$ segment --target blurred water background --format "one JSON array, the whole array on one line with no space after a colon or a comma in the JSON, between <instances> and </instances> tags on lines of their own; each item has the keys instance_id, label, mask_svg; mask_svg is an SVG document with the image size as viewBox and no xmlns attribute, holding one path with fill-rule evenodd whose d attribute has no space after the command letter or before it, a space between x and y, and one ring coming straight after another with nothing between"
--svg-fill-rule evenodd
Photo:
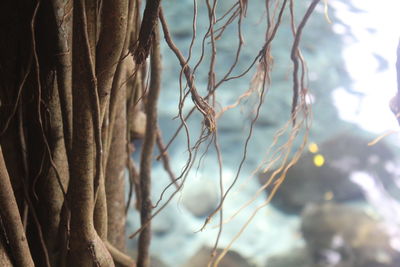
<instances>
[{"instance_id":1,"label":"blurred water background","mask_svg":"<svg viewBox=\"0 0 400 267\"><path fill-rule=\"evenodd\" d=\"M302 39L301 48L308 67L309 86L313 115L308 144L301 159L287 174L287 178L270 204L259 210L248 227L233 244L224 266L312 267L321 266L361 267L400 266L398 231L400 219L398 167L399 133L393 133L373 146L367 146L370 142L387 131L398 129L398 124L389 108L389 99L396 94L396 48L400 34L400 2L396 0L328 0L329 24L323 0L318 6L307 25ZM209 223L205 230L199 232L206 218L219 204L219 171L216 150L205 146L200 149L200 153L208 152L189 174L183 189L153 221L152 253L167 266L206 266L218 233L218 215ZM227 198L224 208L224 218L228 219L245 203L254 197L266 177L258 173L251 175L263 158L276 133L289 119L292 97L290 49L292 36L287 11L283 23L272 46L274 61L270 87L249 144L245 163L237 184ZM227 111L218 121L218 131L223 161L222 178L225 189L231 184L237 173L254 110L260 97L254 93L234 109ZM165 142L169 140L179 125L178 113L179 89L179 63L165 44L162 49L163 59L163 87L159 107L160 125ZM264 0L248 1L247 17L243 21L244 45L236 73L243 71L257 54L264 41L265 23ZM192 36L193 0L170 0L162 2L173 39L187 57ZM224 248L229 245L257 208L265 202L269 192L262 192L233 219L225 223L218 247ZM234 59L238 40L236 25L231 25L217 43L218 53L216 64L216 74L225 73ZM217 106L221 108L234 103L238 96L248 90L253 71L243 78L225 83L217 90ZM186 137L183 130L169 150L173 171L179 175L189 155ZM194 66L200 56L202 38L209 25L204 1L198 1L197 36L190 65ZM161 164L155 163L153 173L153 197L155 203L170 181ZM206 56L196 75L196 83L201 95L206 93L210 55L207 43ZM196 113L187 121L193 146L200 133L202 116ZM132 210L128 217L128 234L138 229L138 214ZM235 2L226 0L218 2L217 11L221 15ZM297 6L297 18L301 17L310 1L294 1ZM192 106L188 100L183 110L188 111ZM128 245L133 249L137 241L131 240ZM174 191L172 186L163 201Z\"/></svg>"}]
</instances>

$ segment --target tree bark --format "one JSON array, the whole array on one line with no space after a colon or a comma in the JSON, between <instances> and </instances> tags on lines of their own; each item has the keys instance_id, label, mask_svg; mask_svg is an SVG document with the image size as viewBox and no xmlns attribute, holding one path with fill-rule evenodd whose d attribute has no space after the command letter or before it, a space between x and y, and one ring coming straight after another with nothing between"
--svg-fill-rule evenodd
<instances>
[{"instance_id":1,"label":"tree bark","mask_svg":"<svg viewBox=\"0 0 400 267\"><path fill-rule=\"evenodd\" d=\"M0 145L0 215L4 228L7 240L8 240L12 255L12 260L17 267L34 267L34 265L24 230L16 201L14 195L10 180L4 160L2 150Z\"/></svg>"},{"instance_id":2,"label":"tree bark","mask_svg":"<svg viewBox=\"0 0 400 267\"><path fill-rule=\"evenodd\" d=\"M114 266L112 258L96 230L95 230L93 218L94 214L94 202L95 192L93 183L96 171L101 171L101 166L96 165L96 157L100 157L102 152L95 149L95 131L100 130L95 126L95 120L99 119L98 109L94 106L95 98L97 91L97 81L95 75L93 58L95 54L91 52L94 47L93 35L89 38L85 3L81 1L74 1L73 44L72 88L73 92L73 144L71 156L71 174L68 195L68 199L71 210L71 218L70 225L71 229L70 244L70 248L68 258L68 266L79 266L83 267L102 266Z\"/></svg>"}]
</instances>

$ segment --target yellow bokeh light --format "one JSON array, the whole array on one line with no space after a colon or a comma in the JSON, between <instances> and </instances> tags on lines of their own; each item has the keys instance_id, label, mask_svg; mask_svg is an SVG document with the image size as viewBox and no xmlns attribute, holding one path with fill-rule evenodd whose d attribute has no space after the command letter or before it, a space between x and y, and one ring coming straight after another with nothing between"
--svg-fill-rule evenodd
<instances>
[{"instance_id":1,"label":"yellow bokeh light","mask_svg":"<svg viewBox=\"0 0 400 267\"><path fill-rule=\"evenodd\" d=\"M310 143L310 145L308 147L309 152L313 153L317 153L319 149L317 144L315 143Z\"/></svg>"},{"instance_id":2,"label":"yellow bokeh light","mask_svg":"<svg viewBox=\"0 0 400 267\"><path fill-rule=\"evenodd\" d=\"M334 195L332 191L327 191L326 193L325 191L324 198L327 202L328 201L332 200L334 197Z\"/></svg>"},{"instance_id":3,"label":"yellow bokeh light","mask_svg":"<svg viewBox=\"0 0 400 267\"><path fill-rule=\"evenodd\" d=\"M324 165L325 160L323 156L324 155L318 154L314 156L313 161L315 166L320 167Z\"/></svg>"}]
</instances>

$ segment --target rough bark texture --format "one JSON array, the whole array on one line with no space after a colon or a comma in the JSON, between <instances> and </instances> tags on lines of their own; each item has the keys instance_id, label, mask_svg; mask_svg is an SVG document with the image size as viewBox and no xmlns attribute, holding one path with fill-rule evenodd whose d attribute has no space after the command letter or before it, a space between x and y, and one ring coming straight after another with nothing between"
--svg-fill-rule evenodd
<instances>
[{"instance_id":1,"label":"rough bark texture","mask_svg":"<svg viewBox=\"0 0 400 267\"><path fill-rule=\"evenodd\" d=\"M141 157L140 176L141 206L140 208L141 222L143 229L139 236L138 265L140 267L146 267L150 266L150 259L149 248L151 237L151 226L150 222L152 214L151 191L151 172L153 157L153 149L156 141L157 127L157 102L160 91L161 81L161 65L160 58L159 33L157 26L154 30L154 35L152 39L151 74L151 79L147 101L146 112L147 117L146 126L146 130Z\"/></svg>"},{"instance_id":2,"label":"rough bark texture","mask_svg":"<svg viewBox=\"0 0 400 267\"><path fill-rule=\"evenodd\" d=\"M98 80L99 93L100 101L101 119L103 119L111 92L113 78L117 67L120 62L120 59L126 37L126 33L128 16L128 9L129 1L103 1L103 9L107 11L102 13L101 26L102 29L100 34L96 52L98 60L96 62L96 73Z\"/></svg>"},{"instance_id":3,"label":"rough bark texture","mask_svg":"<svg viewBox=\"0 0 400 267\"><path fill-rule=\"evenodd\" d=\"M132 34L133 22L137 20L137 0L121 0L109 2L94 0L72 1L65 0L43 1L16 0L3 2L0 9L0 126L0 177L1 181L0 192L0 266L65 266L114 266L115 262L120 266L134 266L134 261L122 253L125 248L125 229L124 170L127 164L126 135L127 131L126 106L126 88L117 70L123 68L122 53L127 54ZM108 211L115 217L109 221ZM106 179L110 187L106 190Z\"/></svg>"},{"instance_id":4,"label":"rough bark texture","mask_svg":"<svg viewBox=\"0 0 400 267\"><path fill-rule=\"evenodd\" d=\"M6 250L6 249L3 244L3 237L1 241L0 239L0 266L7 267L13 267L13 265L9 256Z\"/></svg>"},{"instance_id":5,"label":"rough bark texture","mask_svg":"<svg viewBox=\"0 0 400 267\"><path fill-rule=\"evenodd\" d=\"M16 202L10 180L4 160L2 151L0 146L0 215L4 231L5 237L9 242L12 255L12 260L16 266L27 267L34 266L34 264L30 252L28 244L24 231L21 219ZM3 257L6 262L8 257Z\"/></svg>"},{"instance_id":6,"label":"rough bark texture","mask_svg":"<svg viewBox=\"0 0 400 267\"><path fill-rule=\"evenodd\" d=\"M209 29L203 40L203 46L209 41L213 47L209 72L208 93L204 98L197 92L194 74L205 57L201 57L194 68L190 68L193 45L196 37L196 13L193 22L193 39L187 59L174 43L161 9L161 0L146 0L142 20L140 3L144 0L117 0L113 1L91 0L44 0L1 1L0 8L0 266L91 267L134 266L135 262L125 254L125 223L126 217L124 173L129 170L131 181L130 198L136 198L136 207L140 209L141 227L135 233L139 233L138 266L149 267L149 247L151 239L151 219L166 206L183 185L200 147L209 137L216 138L215 90L221 83L244 76L254 66L270 57L269 48L279 26L287 0L277 2L273 12L270 1L266 1L268 25L266 42L248 69L238 76L231 76L239 60L242 41L240 26L245 16L248 1L238 0L226 14L227 22L218 19L215 14L217 2L206 1L209 17ZM186 130L189 156L187 164L182 171L177 189L162 206L154 210L151 201L151 170L154 160L153 153L157 132L157 101L161 83L160 42L157 21L161 21L165 40L179 61L182 77L186 79L188 91L183 90L184 82L180 80L181 92L178 114L182 124L164 148L160 137L158 142L167 171L176 183L174 176L168 166L167 150L181 129ZM217 50L215 43L222 35L225 28L237 19L240 41L235 61L220 82L216 83L214 65ZM299 68L299 83L294 88L293 107L298 115L307 110L304 98L297 95L306 92L302 79L305 65L298 52L301 30L319 0L313 0L309 10L297 29L292 57ZM262 87L259 104L246 141L243 158L234 181L222 197L221 203L209 219L222 207L224 199L239 177L242 165L246 160L247 147L262 104L269 68L259 64L256 75L265 76L254 88ZM191 144L187 120L195 109L203 115L204 131L197 142ZM129 154L135 149L132 140L142 138L140 170L137 170ZM187 115L183 108L186 100L192 100L195 106ZM300 125L294 129L293 136L297 135ZM146 60L150 55L150 69ZM219 149L215 138L215 149ZM295 20L290 12L293 25ZM219 262L225 252L218 257Z\"/></svg>"},{"instance_id":7,"label":"rough bark texture","mask_svg":"<svg viewBox=\"0 0 400 267\"><path fill-rule=\"evenodd\" d=\"M126 102L125 89L120 93L116 102L117 106L113 135L110 145L113 148L108 156L108 160L106 170L106 180L107 210L109 219L108 222L108 238L109 242L119 249L124 250L126 238L125 237L125 165L127 161L127 153L119 153L126 149ZM126 60L132 60L130 57Z\"/></svg>"},{"instance_id":8,"label":"rough bark texture","mask_svg":"<svg viewBox=\"0 0 400 267\"><path fill-rule=\"evenodd\" d=\"M49 105L49 109L52 115L50 119L50 134L52 139L50 144L52 153L51 156L56 168L50 168L47 174L37 181L36 187L38 198L38 207L39 216L43 229L44 240L49 251L54 253L50 253L50 260L54 266L57 262L57 258L55 253L58 249L58 237L60 230L60 219L62 207L64 203L64 196L63 191L59 185L57 176L60 175L61 182L64 189L68 187L68 179L69 175L68 162L66 159L66 151L65 147L62 121L57 86L55 86Z\"/></svg>"}]
</instances>

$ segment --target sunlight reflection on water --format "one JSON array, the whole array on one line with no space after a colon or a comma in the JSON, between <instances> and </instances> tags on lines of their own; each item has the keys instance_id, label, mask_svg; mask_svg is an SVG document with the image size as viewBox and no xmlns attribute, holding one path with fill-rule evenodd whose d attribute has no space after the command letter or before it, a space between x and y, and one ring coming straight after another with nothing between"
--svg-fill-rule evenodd
<instances>
[{"instance_id":1,"label":"sunlight reflection on water","mask_svg":"<svg viewBox=\"0 0 400 267\"><path fill-rule=\"evenodd\" d=\"M356 11L338 0L328 2L335 8L336 15L348 28L340 24L333 25L334 30L339 33L349 33L353 36L344 36L346 46L343 53L346 63L346 67L353 81L351 93L343 88L339 88L333 92L334 101L339 110L341 118L355 123L368 131L379 134L390 129L398 127L397 122L390 110L388 105L390 98L394 96L397 90L395 65L396 59L396 49L400 34L398 10L400 10L400 0L385 0L381 1L371 0L353 0L349 2L359 11Z\"/></svg>"}]
</instances>

